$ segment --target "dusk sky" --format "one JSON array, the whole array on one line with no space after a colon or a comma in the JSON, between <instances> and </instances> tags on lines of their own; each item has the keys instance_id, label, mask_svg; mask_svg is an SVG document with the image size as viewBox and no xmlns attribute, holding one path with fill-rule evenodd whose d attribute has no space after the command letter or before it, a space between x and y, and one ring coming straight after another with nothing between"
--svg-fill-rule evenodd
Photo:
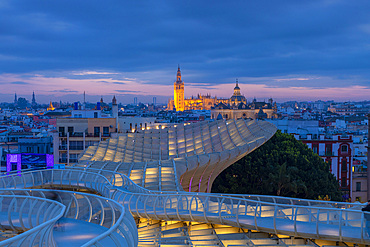
<instances>
[{"instance_id":1,"label":"dusk sky","mask_svg":"<svg viewBox=\"0 0 370 247\"><path fill-rule=\"evenodd\" d=\"M121 103L131 103L136 96L140 102L152 102L152 97L157 96L157 103L164 103L173 96L173 83L176 78L177 65L180 64L185 85L185 96L210 93L219 97L231 97L237 77L242 92L248 100L263 100L271 97L279 102L290 100L325 100L348 101L370 100L370 1L337 1L333 0L321 1L244 1L140 1L54 0L50 1L24 0L0 0L0 102L13 102L14 93L29 100L34 90L38 103L46 103L50 100L57 101L83 101L82 93L86 91L87 101L95 102L103 96L104 101L110 101L114 94Z\"/></svg>"}]
</instances>

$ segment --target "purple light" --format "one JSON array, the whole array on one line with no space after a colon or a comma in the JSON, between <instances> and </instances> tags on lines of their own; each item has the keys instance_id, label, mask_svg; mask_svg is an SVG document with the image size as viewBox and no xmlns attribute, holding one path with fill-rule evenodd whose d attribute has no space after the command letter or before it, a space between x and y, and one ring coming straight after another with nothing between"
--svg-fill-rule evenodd
<instances>
[{"instance_id":1,"label":"purple light","mask_svg":"<svg viewBox=\"0 0 370 247\"><path fill-rule=\"evenodd\" d=\"M12 166L11 163L17 163L17 170L21 170L21 154L7 154L7 172L10 172L12 170Z\"/></svg>"},{"instance_id":2,"label":"purple light","mask_svg":"<svg viewBox=\"0 0 370 247\"><path fill-rule=\"evenodd\" d=\"M7 154L7 164L6 168L7 172L10 172L12 169L12 163L17 163L17 170L21 170L22 168L22 154ZM28 153L24 155L46 155L46 168L52 169L54 166L54 156L51 154L36 154Z\"/></svg>"},{"instance_id":3,"label":"purple light","mask_svg":"<svg viewBox=\"0 0 370 247\"><path fill-rule=\"evenodd\" d=\"M49 168L53 168L54 166L54 156L51 154L46 154L46 167Z\"/></svg>"}]
</instances>

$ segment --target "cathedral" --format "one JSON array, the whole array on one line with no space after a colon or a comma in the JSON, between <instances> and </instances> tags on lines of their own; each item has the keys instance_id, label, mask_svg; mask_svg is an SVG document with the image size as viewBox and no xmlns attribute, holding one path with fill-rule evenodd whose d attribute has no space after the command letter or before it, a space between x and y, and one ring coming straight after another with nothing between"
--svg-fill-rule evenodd
<instances>
[{"instance_id":1,"label":"cathedral","mask_svg":"<svg viewBox=\"0 0 370 247\"><path fill-rule=\"evenodd\" d=\"M178 65L176 80L174 83L174 100L169 100L167 108L169 110L177 111L194 110L211 110L211 117L215 119L218 118L229 119L250 118L254 119L259 118L272 118L276 117L276 102L274 103L272 99L269 99L268 103L264 102L257 102L255 98L251 103L248 103L246 98L241 94L238 80L236 80L236 84L233 95L229 98L222 98L212 97L209 94L205 95L198 94L196 98L192 97L185 100L184 93L184 82L182 81L180 68Z\"/></svg>"},{"instance_id":2,"label":"cathedral","mask_svg":"<svg viewBox=\"0 0 370 247\"><path fill-rule=\"evenodd\" d=\"M192 97L185 100L184 93L184 82L182 81L180 68L178 65L176 80L174 83L174 100L169 100L167 108L169 110L177 111L194 110L211 110L211 108L221 102L227 103L230 99L219 99L216 97L212 97L209 94L205 95L198 94L197 97Z\"/></svg>"}]
</instances>

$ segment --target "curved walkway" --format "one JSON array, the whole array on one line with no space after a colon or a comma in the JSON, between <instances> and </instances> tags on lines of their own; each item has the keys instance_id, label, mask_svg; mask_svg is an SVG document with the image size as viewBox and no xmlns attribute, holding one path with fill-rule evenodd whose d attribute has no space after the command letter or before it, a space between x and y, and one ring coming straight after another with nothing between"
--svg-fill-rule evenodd
<instances>
[{"instance_id":1,"label":"curved walkway","mask_svg":"<svg viewBox=\"0 0 370 247\"><path fill-rule=\"evenodd\" d=\"M366 235L364 212L357 210L336 208L331 206L305 206L257 201L229 196L215 195L205 193L171 192L149 191L137 185L124 175L116 173L106 176L97 173L87 177L88 172L72 168L63 170L44 170L24 173L20 176L14 175L2 178L2 184L6 184L8 188L24 188L42 185L60 185L91 188L121 204L127 206L131 213L137 217L161 220L192 221L228 225L278 234L288 235L298 237L347 242L369 244L370 240ZM42 177L43 183L35 178Z\"/></svg>"}]
</instances>

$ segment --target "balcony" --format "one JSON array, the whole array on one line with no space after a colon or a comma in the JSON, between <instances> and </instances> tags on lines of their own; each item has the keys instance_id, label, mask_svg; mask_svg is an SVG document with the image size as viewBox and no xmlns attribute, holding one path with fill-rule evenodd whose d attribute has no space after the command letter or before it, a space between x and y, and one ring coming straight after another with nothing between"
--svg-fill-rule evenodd
<instances>
[{"instance_id":1,"label":"balcony","mask_svg":"<svg viewBox=\"0 0 370 247\"><path fill-rule=\"evenodd\" d=\"M319 156L335 156L334 152L326 151L322 152L321 153L320 151Z\"/></svg>"},{"instance_id":2,"label":"balcony","mask_svg":"<svg viewBox=\"0 0 370 247\"><path fill-rule=\"evenodd\" d=\"M83 146L71 146L70 145L69 150L83 150L84 149Z\"/></svg>"},{"instance_id":3,"label":"balcony","mask_svg":"<svg viewBox=\"0 0 370 247\"><path fill-rule=\"evenodd\" d=\"M67 146L63 145L60 145L59 148L59 150L67 150Z\"/></svg>"},{"instance_id":4,"label":"balcony","mask_svg":"<svg viewBox=\"0 0 370 247\"><path fill-rule=\"evenodd\" d=\"M74 133L70 133L69 136L72 137L83 137L83 132L72 132Z\"/></svg>"}]
</instances>

